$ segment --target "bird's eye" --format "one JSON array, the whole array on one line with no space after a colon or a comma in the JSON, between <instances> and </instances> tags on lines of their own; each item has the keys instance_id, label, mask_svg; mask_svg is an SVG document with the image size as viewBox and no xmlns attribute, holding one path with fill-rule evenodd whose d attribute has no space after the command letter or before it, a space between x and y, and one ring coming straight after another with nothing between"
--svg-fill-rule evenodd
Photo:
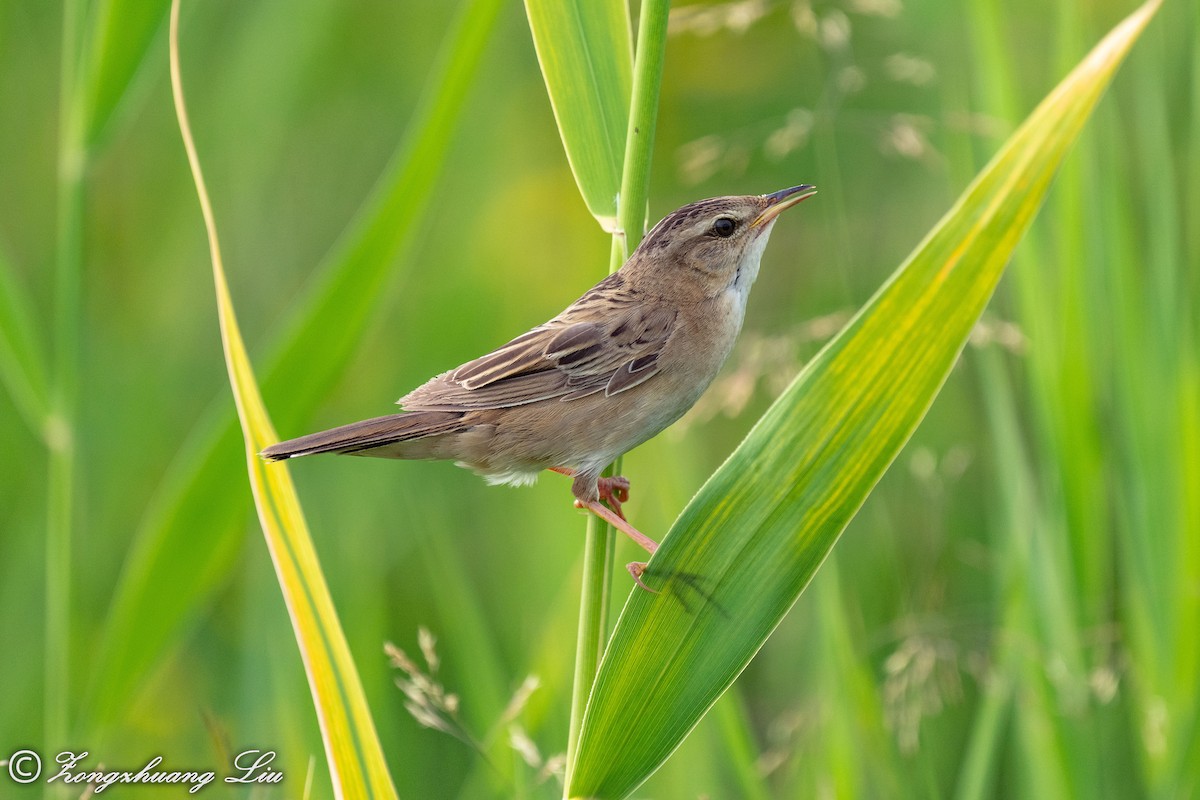
<instances>
[{"instance_id":1,"label":"bird's eye","mask_svg":"<svg viewBox=\"0 0 1200 800\"><path fill-rule=\"evenodd\" d=\"M729 217L719 217L714 222L712 228L712 233L717 236L723 238L727 238L733 234L737 226L735 220Z\"/></svg>"}]
</instances>

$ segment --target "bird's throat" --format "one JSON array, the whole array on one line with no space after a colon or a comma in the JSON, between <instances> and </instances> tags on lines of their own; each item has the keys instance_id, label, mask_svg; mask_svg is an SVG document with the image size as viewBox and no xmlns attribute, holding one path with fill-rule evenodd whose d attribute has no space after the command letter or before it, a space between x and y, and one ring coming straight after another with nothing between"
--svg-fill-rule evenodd
<instances>
[{"instance_id":1,"label":"bird's throat","mask_svg":"<svg viewBox=\"0 0 1200 800\"><path fill-rule=\"evenodd\" d=\"M729 290L739 295L742 308L744 308L749 292L758 275L762 257L775 221L771 220L747 246L740 259L730 285Z\"/></svg>"}]
</instances>

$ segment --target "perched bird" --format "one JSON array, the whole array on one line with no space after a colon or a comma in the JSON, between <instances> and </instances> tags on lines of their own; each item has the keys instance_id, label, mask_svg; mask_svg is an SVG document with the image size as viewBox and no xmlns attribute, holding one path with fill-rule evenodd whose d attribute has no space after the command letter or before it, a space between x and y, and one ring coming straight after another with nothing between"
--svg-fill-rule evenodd
<instances>
[{"instance_id":1,"label":"perched bird","mask_svg":"<svg viewBox=\"0 0 1200 800\"><path fill-rule=\"evenodd\" d=\"M406 459L451 459L495 484L529 484L546 469L572 476L575 505L599 515L652 553L658 545L627 522L620 505L628 499L629 482L622 477L600 477L605 466L678 420L699 399L729 355L742 325L748 293L759 271L761 257L778 214L815 193L813 186L802 185L765 195L718 197L686 205L662 219L645 237L627 262L555 317L483 356L439 375L397 401L404 412L357 422L272 445L260 454L271 461L327 452ZM644 564L636 561L628 568L640 585Z\"/></svg>"}]
</instances>

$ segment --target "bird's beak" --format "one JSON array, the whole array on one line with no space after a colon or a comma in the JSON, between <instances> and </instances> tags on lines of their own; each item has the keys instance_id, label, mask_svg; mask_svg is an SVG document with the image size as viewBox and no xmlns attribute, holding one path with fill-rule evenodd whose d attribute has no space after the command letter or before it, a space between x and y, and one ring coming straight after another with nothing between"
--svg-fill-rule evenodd
<instances>
[{"instance_id":1,"label":"bird's beak","mask_svg":"<svg viewBox=\"0 0 1200 800\"><path fill-rule=\"evenodd\" d=\"M817 193L815 186L806 184L796 186L763 196L767 207L751 222L751 227L760 227L770 222L784 210Z\"/></svg>"}]
</instances>

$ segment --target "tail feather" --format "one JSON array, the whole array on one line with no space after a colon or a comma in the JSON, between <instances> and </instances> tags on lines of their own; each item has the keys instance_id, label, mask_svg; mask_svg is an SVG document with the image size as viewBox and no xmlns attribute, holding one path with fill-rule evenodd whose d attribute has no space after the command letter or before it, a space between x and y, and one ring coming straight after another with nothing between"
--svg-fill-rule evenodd
<instances>
[{"instance_id":1,"label":"tail feather","mask_svg":"<svg viewBox=\"0 0 1200 800\"><path fill-rule=\"evenodd\" d=\"M414 411L368 419L274 444L264 449L259 455L270 462L320 453L334 453L351 454L395 443L413 440L460 429L463 412L437 411Z\"/></svg>"}]
</instances>

